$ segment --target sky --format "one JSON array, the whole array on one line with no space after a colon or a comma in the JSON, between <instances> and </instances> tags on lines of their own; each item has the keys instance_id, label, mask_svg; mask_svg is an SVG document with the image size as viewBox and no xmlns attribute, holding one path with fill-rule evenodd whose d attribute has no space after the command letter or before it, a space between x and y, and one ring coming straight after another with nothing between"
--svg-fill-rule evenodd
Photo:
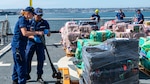
<instances>
[{"instance_id":1,"label":"sky","mask_svg":"<svg viewBox=\"0 0 150 84\"><path fill-rule=\"evenodd\" d=\"M150 7L150 0L32 0L33 2L33 7L48 8L120 8L135 7ZM0 9L17 9L24 8L28 6L29 6L29 0L1 0L0 5Z\"/></svg>"}]
</instances>

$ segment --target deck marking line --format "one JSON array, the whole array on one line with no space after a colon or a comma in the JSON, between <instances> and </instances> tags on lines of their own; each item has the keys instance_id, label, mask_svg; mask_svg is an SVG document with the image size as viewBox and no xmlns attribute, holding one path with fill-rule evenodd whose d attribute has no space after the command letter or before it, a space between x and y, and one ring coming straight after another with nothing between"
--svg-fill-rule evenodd
<instances>
[{"instance_id":1,"label":"deck marking line","mask_svg":"<svg viewBox=\"0 0 150 84\"><path fill-rule=\"evenodd\" d=\"M0 62L0 66L10 66L12 64L10 63L4 63L2 62L4 61Z\"/></svg>"},{"instance_id":2,"label":"deck marking line","mask_svg":"<svg viewBox=\"0 0 150 84\"><path fill-rule=\"evenodd\" d=\"M70 69L69 70L70 75L76 78L79 78L77 73L76 70L71 69L68 65L73 65L73 62L72 61L68 61L73 57L69 57L65 56L61 58L60 58L58 62L57 63L53 63L53 64L58 66L60 68L66 67Z\"/></svg>"},{"instance_id":3,"label":"deck marking line","mask_svg":"<svg viewBox=\"0 0 150 84\"><path fill-rule=\"evenodd\" d=\"M33 66L37 66L37 61L32 61L31 65ZM47 63L44 63L44 65L47 65Z\"/></svg>"},{"instance_id":4,"label":"deck marking line","mask_svg":"<svg viewBox=\"0 0 150 84\"><path fill-rule=\"evenodd\" d=\"M11 46L11 43L10 43L2 49L0 51L0 56L1 56L6 52L9 50L10 50Z\"/></svg>"}]
</instances>

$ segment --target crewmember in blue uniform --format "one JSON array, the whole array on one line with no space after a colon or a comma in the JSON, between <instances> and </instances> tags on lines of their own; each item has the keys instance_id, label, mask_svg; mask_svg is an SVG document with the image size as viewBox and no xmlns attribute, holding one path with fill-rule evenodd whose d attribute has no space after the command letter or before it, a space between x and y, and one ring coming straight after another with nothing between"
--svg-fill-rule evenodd
<instances>
[{"instance_id":1,"label":"crewmember in blue uniform","mask_svg":"<svg viewBox=\"0 0 150 84\"><path fill-rule=\"evenodd\" d=\"M123 20L125 16L125 15L122 10L121 8L118 13L116 15L116 19L119 20Z\"/></svg>"},{"instance_id":2,"label":"crewmember in blue uniform","mask_svg":"<svg viewBox=\"0 0 150 84\"><path fill-rule=\"evenodd\" d=\"M92 20L96 20L94 21L98 22L100 21L99 11L100 10L96 9L94 14L91 14L93 15L89 18Z\"/></svg>"},{"instance_id":3,"label":"crewmember in blue uniform","mask_svg":"<svg viewBox=\"0 0 150 84\"><path fill-rule=\"evenodd\" d=\"M144 15L142 14L140 9L139 9L136 11L137 13L138 24L143 24L144 20Z\"/></svg>"},{"instance_id":4,"label":"crewmember in blue uniform","mask_svg":"<svg viewBox=\"0 0 150 84\"><path fill-rule=\"evenodd\" d=\"M28 66L27 71L27 77L28 81L30 79L30 75L29 75L31 71L31 64L34 53L36 51L38 65L37 63L37 81L40 82L44 82L42 78L43 70L43 66L45 58L45 54L44 51L45 47L42 42L40 38L42 38L38 35L34 36L33 36L29 38L28 43L26 49L27 63L28 61L27 68ZM43 31L45 35L46 34L48 36L50 36L50 28L48 22L46 20L42 19L43 14L43 10L40 8L36 8L34 12L35 12L34 19L31 20L31 25L32 31ZM40 39L35 41L34 37L38 37ZM44 35L43 36L44 38Z\"/></svg>"},{"instance_id":5,"label":"crewmember in blue uniform","mask_svg":"<svg viewBox=\"0 0 150 84\"><path fill-rule=\"evenodd\" d=\"M25 54L26 45L27 45L28 36L33 35L43 35L43 31L39 32L40 31L36 32L38 31L34 32L36 31L33 32L29 31L30 27L29 19L33 18L34 11L33 7L27 7L27 9L26 7L22 13L22 16L20 16L16 24L14 29L14 33L13 38L11 44L13 56L14 64L13 72L12 76L13 84L26 84L26 67L27 69L26 63L27 65Z\"/></svg>"}]
</instances>

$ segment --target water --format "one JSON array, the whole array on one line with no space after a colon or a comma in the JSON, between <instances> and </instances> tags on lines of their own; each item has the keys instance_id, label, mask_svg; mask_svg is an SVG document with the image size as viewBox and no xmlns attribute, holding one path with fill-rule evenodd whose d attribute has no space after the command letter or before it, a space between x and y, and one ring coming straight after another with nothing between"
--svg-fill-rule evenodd
<instances>
[{"instance_id":1,"label":"water","mask_svg":"<svg viewBox=\"0 0 150 84\"><path fill-rule=\"evenodd\" d=\"M50 14L46 13L48 14L44 14L43 18L90 18L92 14L93 13L48 13ZM69 21L67 20L52 20L48 21L50 25L51 29L51 31L57 31L64 25L66 21ZM8 19L10 22L10 27L12 32L13 32L14 26L18 19L19 15L10 15L9 14ZM98 14L102 17L100 18L109 17L114 17L111 19L115 19L116 12L101 12ZM137 13L135 12L124 12L127 18L128 17L135 17L133 16ZM146 17L150 17L150 11L142 11L143 15ZM0 16L0 20L4 20L7 18L4 16Z\"/></svg>"}]
</instances>

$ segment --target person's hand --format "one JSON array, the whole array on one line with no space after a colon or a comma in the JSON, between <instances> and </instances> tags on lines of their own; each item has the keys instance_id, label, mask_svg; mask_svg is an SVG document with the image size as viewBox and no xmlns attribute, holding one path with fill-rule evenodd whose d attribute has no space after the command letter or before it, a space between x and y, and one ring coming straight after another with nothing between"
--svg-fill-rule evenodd
<instances>
[{"instance_id":1,"label":"person's hand","mask_svg":"<svg viewBox=\"0 0 150 84\"><path fill-rule=\"evenodd\" d=\"M36 35L34 37L34 41L37 43L41 43L42 42L40 38Z\"/></svg>"},{"instance_id":2,"label":"person's hand","mask_svg":"<svg viewBox=\"0 0 150 84\"><path fill-rule=\"evenodd\" d=\"M36 31L36 34L39 35L43 35L45 33L42 31Z\"/></svg>"},{"instance_id":3,"label":"person's hand","mask_svg":"<svg viewBox=\"0 0 150 84\"><path fill-rule=\"evenodd\" d=\"M44 29L44 34L48 34L49 33L49 29Z\"/></svg>"},{"instance_id":4,"label":"person's hand","mask_svg":"<svg viewBox=\"0 0 150 84\"><path fill-rule=\"evenodd\" d=\"M49 38L51 35L50 31L47 35Z\"/></svg>"}]
</instances>

